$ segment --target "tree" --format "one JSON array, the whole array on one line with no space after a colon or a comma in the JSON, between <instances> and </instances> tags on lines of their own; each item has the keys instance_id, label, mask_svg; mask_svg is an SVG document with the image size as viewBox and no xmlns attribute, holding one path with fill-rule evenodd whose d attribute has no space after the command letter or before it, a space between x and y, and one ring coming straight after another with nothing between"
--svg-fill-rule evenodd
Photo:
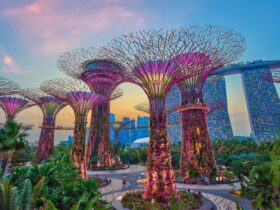
<instances>
[{"instance_id":1,"label":"tree","mask_svg":"<svg viewBox=\"0 0 280 210\"><path fill-rule=\"evenodd\" d=\"M144 164L146 164L147 158L148 156L148 152L146 147L141 148L139 149L140 161Z\"/></svg>"},{"instance_id":2,"label":"tree","mask_svg":"<svg viewBox=\"0 0 280 210\"><path fill-rule=\"evenodd\" d=\"M39 194L42 189L44 181L44 179L40 179L36 185L32 187L32 183L29 179L25 179L21 188L20 189L16 186L13 186L9 181L5 180L3 180L0 184L0 209L11 210L31 210L35 208L39 197Z\"/></svg>"},{"instance_id":3,"label":"tree","mask_svg":"<svg viewBox=\"0 0 280 210\"><path fill-rule=\"evenodd\" d=\"M272 179L271 175L269 172L271 168L271 162L267 162L260 165L257 165L253 167L250 173L249 180L249 191L252 196L253 194L254 201L254 205L255 203L256 207L260 208L260 206L268 208L269 207L271 207L272 203L272 184L271 186Z\"/></svg>"},{"instance_id":4,"label":"tree","mask_svg":"<svg viewBox=\"0 0 280 210\"><path fill-rule=\"evenodd\" d=\"M23 127L22 124L21 124L14 121L7 121L4 126L0 131L0 151L1 157L7 158L6 159L6 163L3 178L7 177L8 172L10 163L13 155L14 155L14 153L23 148L24 148L27 143L26 138L28 136L27 131L31 128Z\"/></svg>"}]
</instances>

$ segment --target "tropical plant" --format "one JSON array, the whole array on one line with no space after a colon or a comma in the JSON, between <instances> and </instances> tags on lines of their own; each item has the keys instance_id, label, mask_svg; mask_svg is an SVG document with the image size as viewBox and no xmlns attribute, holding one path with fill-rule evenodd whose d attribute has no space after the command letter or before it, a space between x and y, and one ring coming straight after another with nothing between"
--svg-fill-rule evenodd
<instances>
[{"instance_id":1,"label":"tropical plant","mask_svg":"<svg viewBox=\"0 0 280 210\"><path fill-rule=\"evenodd\" d=\"M249 191L253 197L253 203L257 208L261 208L257 206L267 207L271 207L272 195L272 183L271 185L272 178L270 172L269 174L271 167L271 162L267 162L260 165L254 166L251 171L250 173L249 180Z\"/></svg>"},{"instance_id":2,"label":"tropical plant","mask_svg":"<svg viewBox=\"0 0 280 210\"><path fill-rule=\"evenodd\" d=\"M30 185L33 186L30 202L21 202L24 203L31 203L33 207L42 207L45 209L53 210L58 209L68 209L77 210L94 208L95 209L110 209L110 206L100 200L100 195L97 183L95 179L83 180L77 175L77 170L72 163L71 159L68 154L63 155L61 154L56 157L52 157L47 161L43 162L40 164L33 164L30 168L25 168L21 166L15 168L9 177L13 185L18 187L19 192L26 192L25 195L30 195Z\"/></svg>"},{"instance_id":3,"label":"tropical plant","mask_svg":"<svg viewBox=\"0 0 280 210\"><path fill-rule=\"evenodd\" d=\"M26 179L23 184L21 188L16 187L18 186L14 186L7 180L3 180L0 184L0 209L11 210L31 210L35 207L38 200L38 196L42 188L44 180L42 179L34 186L32 186L31 180L27 179Z\"/></svg>"},{"instance_id":4,"label":"tropical plant","mask_svg":"<svg viewBox=\"0 0 280 210\"><path fill-rule=\"evenodd\" d=\"M13 154L17 151L25 147L26 143L27 143L26 138L28 136L27 131L31 128L23 127L22 124L21 124L14 121L7 121L4 126L4 127L0 129L0 151L1 157L6 159L6 164L3 177L6 178L8 174L9 167Z\"/></svg>"}]
</instances>

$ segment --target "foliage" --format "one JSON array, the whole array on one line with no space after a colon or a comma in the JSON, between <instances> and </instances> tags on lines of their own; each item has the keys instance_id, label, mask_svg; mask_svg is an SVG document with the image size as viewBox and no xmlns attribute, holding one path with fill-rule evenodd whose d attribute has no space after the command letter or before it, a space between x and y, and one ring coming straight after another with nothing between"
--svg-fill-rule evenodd
<instances>
[{"instance_id":1,"label":"foliage","mask_svg":"<svg viewBox=\"0 0 280 210\"><path fill-rule=\"evenodd\" d=\"M58 144L58 146L57 144L54 148L54 156L57 157L64 154L70 154L71 146L66 146Z\"/></svg>"},{"instance_id":2,"label":"foliage","mask_svg":"<svg viewBox=\"0 0 280 210\"><path fill-rule=\"evenodd\" d=\"M27 131L31 128L23 127L21 124L14 121L7 121L4 125L4 127L0 129L0 151L1 161L3 157L4 158L6 159L6 164L4 173L3 178L7 178L10 162L14 153L24 148L27 143L26 138L28 135Z\"/></svg>"},{"instance_id":3,"label":"foliage","mask_svg":"<svg viewBox=\"0 0 280 210\"><path fill-rule=\"evenodd\" d=\"M196 209L202 204L201 195L197 194L190 193L184 192L179 192L178 194L178 198L176 198L172 197L170 203L160 203L156 201L143 200L142 196L144 192L138 191L135 192L127 193L123 198L121 202L124 207L137 210L144 210L148 209L159 210L165 209L176 210L181 210Z\"/></svg>"},{"instance_id":4,"label":"foliage","mask_svg":"<svg viewBox=\"0 0 280 210\"><path fill-rule=\"evenodd\" d=\"M121 149L119 154L121 159L124 164L136 164L140 163L140 160L139 149L135 148L126 147L122 149Z\"/></svg>"},{"instance_id":5,"label":"foliage","mask_svg":"<svg viewBox=\"0 0 280 210\"><path fill-rule=\"evenodd\" d=\"M100 194L98 190L97 182L93 179L87 180L82 180L77 174L77 170L73 165L69 155L59 155L59 156L50 158L48 161L44 162L39 165L35 164L29 168L25 168L21 166L15 168L12 172L10 178L12 184L18 187L20 191L30 192L30 186L33 186L33 193L32 194L34 206L37 207L48 206L45 208L51 210L56 208L59 209L89 209L93 207L104 209L111 209L100 201ZM38 185L40 182L40 188Z\"/></svg>"},{"instance_id":6,"label":"foliage","mask_svg":"<svg viewBox=\"0 0 280 210\"><path fill-rule=\"evenodd\" d=\"M13 159L12 162L13 166L17 166L27 162L31 162L34 161L35 155L35 151L36 153L35 146L33 149L28 143L24 148L18 151L13 155Z\"/></svg>"},{"instance_id":7,"label":"foliage","mask_svg":"<svg viewBox=\"0 0 280 210\"><path fill-rule=\"evenodd\" d=\"M178 169L179 169L180 165L180 161L181 145L179 144L173 144L172 146L171 144L170 151L172 159L172 165L175 170Z\"/></svg>"},{"instance_id":8,"label":"foliage","mask_svg":"<svg viewBox=\"0 0 280 210\"><path fill-rule=\"evenodd\" d=\"M217 163L227 166L241 181L241 195L249 197L253 200L253 205L257 208L275 208L280 205L280 199L279 195L280 187L280 140L276 140L267 142L261 142L258 145L252 141L248 140L242 141L237 140L227 141L215 141L213 144L216 154Z\"/></svg>"}]
</instances>

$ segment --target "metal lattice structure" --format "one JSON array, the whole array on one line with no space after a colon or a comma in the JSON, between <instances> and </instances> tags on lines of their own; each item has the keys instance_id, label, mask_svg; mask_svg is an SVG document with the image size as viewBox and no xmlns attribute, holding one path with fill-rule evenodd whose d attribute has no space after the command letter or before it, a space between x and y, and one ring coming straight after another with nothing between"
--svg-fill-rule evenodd
<instances>
[{"instance_id":1,"label":"metal lattice structure","mask_svg":"<svg viewBox=\"0 0 280 210\"><path fill-rule=\"evenodd\" d=\"M134 107L136 110L144 112L149 114L150 112L150 107L148 103L143 103L135 105L135 107Z\"/></svg>"},{"instance_id":2,"label":"metal lattice structure","mask_svg":"<svg viewBox=\"0 0 280 210\"><path fill-rule=\"evenodd\" d=\"M74 139L72 146L71 155L74 165L79 169L79 173L83 179L87 178L87 171L86 162L87 158L86 147L86 121L88 113L96 104L105 102L107 101L106 97L102 96L91 91L87 85L81 81L74 79L64 79L60 78L46 81L41 84L40 89L44 92L48 94L59 98L69 104L74 111L75 116Z\"/></svg>"},{"instance_id":3,"label":"metal lattice structure","mask_svg":"<svg viewBox=\"0 0 280 210\"><path fill-rule=\"evenodd\" d=\"M12 81L8 79L1 77L0 78L0 96L2 96L16 94L18 93L20 88L19 85L18 85Z\"/></svg>"},{"instance_id":4,"label":"metal lattice structure","mask_svg":"<svg viewBox=\"0 0 280 210\"><path fill-rule=\"evenodd\" d=\"M25 98L20 95L13 95L9 96L4 96L0 97L0 107L4 110L6 118L7 121L11 121L15 120L16 117L18 113L19 113L25 109L35 105L33 102L28 99Z\"/></svg>"},{"instance_id":5,"label":"metal lattice structure","mask_svg":"<svg viewBox=\"0 0 280 210\"><path fill-rule=\"evenodd\" d=\"M182 79L194 74L187 69L179 67L175 62L171 61L173 57L187 51L191 51L193 43L184 41L185 34L180 30L158 31L152 30L145 32L133 33L121 37L113 41L106 47L100 50L100 56L104 56L121 64L124 68L124 72L130 82L137 84L143 89L149 98L150 110L150 137L147 172L147 182L145 183L144 194L144 199L155 199L162 202L168 202L172 195L176 194L173 169L171 163L170 148L167 136L165 101L166 94L174 83L175 76L179 76Z\"/></svg>"},{"instance_id":6,"label":"metal lattice structure","mask_svg":"<svg viewBox=\"0 0 280 210\"><path fill-rule=\"evenodd\" d=\"M53 154L54 146L54 140L55 120L56 116L59 111L66 106L66 103L62 100L56 97L52 96L49 95L45 93L38 88L27 88L22 90L21 91L21 95L31 100L39 106L43 114L43 120L42 124L41 129L38 145L36 151L36 157L37 161L41 162L42 160L46 160L49 156Z\"/></svg>"},{"instance_id":7,"label":"metal lattice structure","mask_svg":"<svg viewBox=\"0 0 280 210\"><path fill-rule=\"evenodd\" d=\"M124 127L132 122L136 121L135 120L132 120L128 121L115 121L110 123L111 126L114 131L114 154L118 154L119 150L119 131L123 129Z\"/></svg>"},{"instance_id":8,"label":"metal lattice structure","mask_svg":"<svg viewBox=\"0 0 280 210\"><path fill-rule=\"evenodd\" d=\"M278 65L279 66L274 66L270 68L270 72L266 72L262 73L262 77L266 80L270 82L279 83L280 83L280 66Z\"/></svg>"},{"instance_id":9,"label":"metal lattice structure","mask_svg":"<svg viewBox=\"0 0 280 210\"><path fill-rule=\"evenodd\" d=\"M82 80L87 83L91 90L112 100L122 96L122 92L120 89L116 89L118 85L124 81L124 76L121 67L116 63L102 57L97 54L97 50L93 47L88 49L77 49L63 54L58 60L58 68L70 76ZM91 157L99 156L99 161L98 165L103 166L111 166L113 163L110 150L110 122L109 118L110 110L110 100L107 102L96 106L92 111L88 147L88 162Z\"/></svg>"},{"instance_id":10,"label":"metal lattice structure","mask_svg":"<svg viewBox=\"0 0 280 210\"><path fill-rule=\"evenodd\" d=\"M178 82L182 97L182 106L185 107L178 110L182 112L183 136L182 145L180 171L180 175L186 179L201 176L214 176L216 170L214 157L211 146L206 120L206 115L209 110L208 106L203 101L202 92L203 86L208 76L215 71L227 64L237 59L241 55L244 50L244 38L239 34L230 29L219 27L208 26L204 27L195 26L187 30L186 34L192 33L198 45L200 43L195 52L181 54L174 57L173 61L177 63L181 68L192 69L198 73L193 76ZM185 36L187 40L189 38Z\"/></svg>"}]
</instances>

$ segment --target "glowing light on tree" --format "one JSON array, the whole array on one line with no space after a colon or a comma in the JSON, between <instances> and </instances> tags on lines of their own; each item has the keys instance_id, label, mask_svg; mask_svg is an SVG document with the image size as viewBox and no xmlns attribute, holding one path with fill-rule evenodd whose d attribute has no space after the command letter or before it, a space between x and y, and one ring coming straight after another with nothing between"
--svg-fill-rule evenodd
<instances>
[{"instance_id":1,"label":"glowing light on tree","mask_svg":"<svg viewBox=\"0 0 280 210\"><path fill-rule=\"evenodd\" d=\"M73 79L54 79L43 82L40 88L43 91L48 94L59 98L69 104L74 111L75 117L74 136L74 140L72 144L71 155L74 165L79 169L79 173L82 178L87 179L87 169L86 165L87 159L86 154L86 121L88 113L95 105L103 102L107 102L106 97L102 96L91 91L87 85L81 81Z\"/></svg>"},{"instance_id":2,"label":"glowing light on tree","mask_svg":"<svg viewBox=\"0 0 280 210\"><path fill-rule=\"evenodd\" d=\"M107 103L97 104L92 111L88 147L88 161L91 157L98 156L99 159L98 166L112 166L113 161L110 149L110 121L109 117L110 113L110 101L121 97L123 94L121 90L116 88L124 79L121 68L118 64L110 60L101 58L102 56L97 55L97 50L93 48L86 49L79 49L68 52L62 55L58 60L58 67L67 74L75 78L82 80L87 83L91 90L108 98L110 98Z\"/></svg>"},{"instance_id":3,"label":"glowing light on tree","mask_svg":"<svg viewBox=\"0 0 280 210\"><path fill-rule=\"evenodd\" d=\"M244 38L239 34L230 29L210 26L203 27L195 26L197 27L192 27L186 31L186 40L190 40L188 36L190 33L194 37L198 47L191 53L186 53L175 56L172 60L178 64L182 68L198 72L195 75L179 82L178 85L181 91L182 99L182 106L179 110L182 114L183 133L181 157L180 173L186 179L203 175L209 176L214 173L216 169L214 157L211 146L206 120L206 115L210 108L204 103L202 95L203 86L208 76L215 71L227 64L235 60L241 55L244 50Z\"/></svg>"},{"instance_id":4,"label":"glowing light on tree","mask_svg":"<svg viewBox=\"0 0 280 210\"><path fill-rule=\"evenodd\" d=\"M178 30L162 31L151 30L151 31L135 33L123 36L112 41L108 46L100 50L100 55L115 61L123 66L123 70L127 80L136 84L143 88L149 99L150 121L150 139L148 153L147 176L147 181L144 188L144 199L155 199L161 202L168 202L172 196L176 194L173 169L171 163L170 149L169 142L167 138L165 99L166 94L171 87L175 83L174 76L180 75L184 78L192 75L183 68L178 68L177 64L171 61L171 58L185 51L188 46L183 40L182 35Z\"/></svg>"},{"instance_id":5,"label":"glowing light on tree","mask_svg":"<svg viewBox=\"0 0 280 210\"><path fill-rule=\"evenodd\" d=\"M49 95L45 93L38 88L34 88L32 89L28 88L22 90L21 93L23 96L31 100L39 106L43 114L43 119L39 140L36 151L36 157L37 161L41 162L42 160L46 160L49 156L53 154L54 144L54 140L55 120L56 116L59 111L66 106L66 103L62 100L56 97L52 96Z\"/></svg>"},{"instance_id":6,"label":"glowing light on tree","mask_svg":"<svg viewBox=\"0 0 280 210\"><path fill-rule=\"evenodd\" d=\"M8 121L16 120L15 119L16 117L18 113L19 113L25 109L35 105L34 103L33 103L29 100L19 95L16 95L12 96L4 96L0 97L0 107L4 110L7 122Z\"/></svg>"}]
</instances>

